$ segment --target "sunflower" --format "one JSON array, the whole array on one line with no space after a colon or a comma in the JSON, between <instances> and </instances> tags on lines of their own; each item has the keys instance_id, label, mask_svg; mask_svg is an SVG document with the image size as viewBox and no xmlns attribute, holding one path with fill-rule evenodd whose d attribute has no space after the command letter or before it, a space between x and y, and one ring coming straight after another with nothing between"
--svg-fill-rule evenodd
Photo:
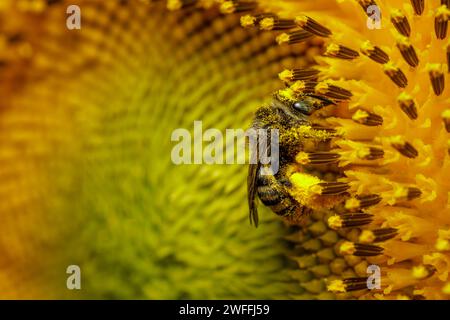
<instances>
[{"instance_id":1,"label":"sunflower","mask_svg":"<svg viewBox=\"0 0 450 320\"><path fill-rule=\"evenodd\" d=\"M278 69L311 63L315 48L309 44L280 50L272 45L273 35L264 32L242 29L239 16L223 15L218 5L170 11L165 1L18 1L0 1L0 168L2 180L0 212L0 296L4 298L86 298L199 299L288 298L303 291L291 278L288 271L296 266L289 258L288 230L267 211L258 230L253 230L248 223L245 195L246 168L242 165L213 166L209 165L175 166L170 157L174 144L170 139L172 132L179 128L192 129L194 120L202 120L204 129L246 128L255 110L271 98L267 93L283 88L277 77ZM68 265L79 265L81 272L81 290L68 290L66 285ZM67 30L67 6L77 4L81 11L81 30Z\"/></svg>"},{"instance_id":2,"label":"sunflower","mask_svg":"<svg viewBox=\"0 0 450 320\"><path fill-rule=\"evenodd\" d=\"M290 177L295 189L291 193L300 204L316 207L318 216L322 211L323 219L303 228L297 241L303 254L299 265L304 274L319 274L329 290L341 297L377 298L382 299L409 298L445 299L449 297L448 273L450 269L449 242L449 149L450 115L448 108L450 93L445 88L447 75L449 71L450 48L447 36L447 27L450 11L448 1L362 1L260 2L262 13L249 13L241 19L243 26L275 31L276 39L280 46L295 45L313 37L323 39L324 53L315 57L316 65L283 70L278 76L288 86L277 94L292 103L306 94L320 95L334 101L335 105L322 109L311 118L312 122L325 128L332 128L336 133L326 150L308 150L297 155L296 160L301 168ZM367 268L371 264L381 269L381 287L376 290L367 290ZM320 257L330 246L320 236L328 235L329 229L336 230L339 238L327 258ZM334 265L338 260L342 262L338 271ZM243 2L233 1L236 8ZM335 197L331 205L327 199ZM328 229L323 227L322 222L326 222ZM230 2L222 3L222 9Z\"/></svg>"},{"instance_id":3,"label":"sunflower","mask_svg":"<svg viewBox=\"0 0 450 320\"><path fill-rule=\"evenodd\" d=\"M20 0L0 2L0 107L0 152L2 180L0 282L4 297L167 298L296 298L300 299L367 298L391 299L400 298L446 299L450 293L448 281L450 240L447 173L449 152L450 113L446 108L450 98L445 86L449 62L447 33L448 1L324 1L216 1L212 0L138 1L76 1L82 12L82 30L68 30L65 26L69 1ZM191 128L194 120L203 120L203 126L223 129L248 127L255 109L269 102L274 94L290 103L307 94L323 95L335 103L311 115L311 122L333 133L326 150L305 150L297 155L291 193L300 204L314 207L315 212L300 225L287 226L266 209L259 229L248 229L244 167L240 166L175 166L170 160L170 135L176 128ZM65 269L72 264L81 266L82 291L67 291ZM377 265L381 272L381 288L371 291L367 287L369 265Z\"/></svg>"}]
</instances>

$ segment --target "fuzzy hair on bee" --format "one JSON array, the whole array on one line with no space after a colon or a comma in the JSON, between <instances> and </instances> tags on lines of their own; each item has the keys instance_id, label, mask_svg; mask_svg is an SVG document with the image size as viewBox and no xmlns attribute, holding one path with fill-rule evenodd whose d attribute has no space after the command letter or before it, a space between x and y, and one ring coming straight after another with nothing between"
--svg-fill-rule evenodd
<instances>
[{"instance_id":1,"label":"fuzzy hair on bee","mask_svg":"<svg viewBox=\"0 0 450 320\"><path fill-rule=\"evenodd\" d=\"M291 103L281 100L275 97L269 105L263 106L256 111L251 128L255 130L262 129L268 133L272 130L278 130L280 139L276 141L271 140L270 134L267 134L266 150L258 150L258 145L261 149L261 144L250 144L251 149L250 152L255 160L255 154L262 152L271 157L271 143L278 143L278 155L279 170L275 173L269 164L264 164L259 161L252 161L249 165L247 181L247 188L250 223L257 227L259 220L256 195L260 199L262 203L278 215L286 218L293 217L300 217L311 212L312 210L296 202L288 192L287 188L292 187L287 175L289 164L293 162L296 155L303 150L303 141L294 141L284 138L289 131L304 126L312 126L309 118L314 112L326 106L334 104L334 102L323 97L314 95L306 95Z\"/></svg>"}]
</instances>

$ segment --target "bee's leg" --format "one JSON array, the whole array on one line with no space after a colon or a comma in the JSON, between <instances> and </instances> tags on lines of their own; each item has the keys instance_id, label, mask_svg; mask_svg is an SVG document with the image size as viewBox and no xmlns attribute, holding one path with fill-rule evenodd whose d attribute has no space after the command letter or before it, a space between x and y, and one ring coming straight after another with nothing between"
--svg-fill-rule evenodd
<instances>
[{"instance_id":1,"label":"bee's leg","mask_svg":"<svg viewBox=\"0 0 450 320\"><path fill-rule=\"evenodd\" d=\"M293 203L291 212L288 213L285 217L285 219L286 217L288 222L296 224L302 223L306 221L306 217L313 213L312 209L305 206L301 205L294 199L289 194L286 189L284 189L284 191L289 198L292 203ZM284 188L290 188L292 187L292 183L284 176L278 180L278 183L285 187Z\"/></svg>"}]
</instances>

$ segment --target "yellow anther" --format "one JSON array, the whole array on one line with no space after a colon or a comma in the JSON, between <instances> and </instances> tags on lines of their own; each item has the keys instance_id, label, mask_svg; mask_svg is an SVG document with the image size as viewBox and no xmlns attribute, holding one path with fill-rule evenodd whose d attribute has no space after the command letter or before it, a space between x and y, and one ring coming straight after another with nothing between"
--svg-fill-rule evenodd
<instances>
[{"instance_id":1,"label":"yellow anther","mask_svg":"<svg viewBox=\"0 0 450 320\"><path fill-rule=\"evenodd\" d=\"M346 292L345 284L344 283L342 280L332 280L328 286L327 284L327 290L331 292L338 293L342 293Z\"/></svg>"},{"instance_id":2,"label":"yellow anther","mask_svg":"<svg viewBox=\"0 0 450 320\"><path fill-rule=\"evenodd\" d=\"M336 230L340 229L342 226L342 222L343 222L340 216L336 215L334 215L327 219L329 220L327 221L330 228Z\"/></svg>"},{"instance_id":3,"label":"yellow anther","mask_svg":"<svg viewBox=\"0 0 450 320\"><path fill-rule=\"evenodd\" d=\"M370 230L363 230L359 237L359 241L362 243L370 243L374 242L376 237L375 237L374 233Z\"/></svg>"}]
</instances>

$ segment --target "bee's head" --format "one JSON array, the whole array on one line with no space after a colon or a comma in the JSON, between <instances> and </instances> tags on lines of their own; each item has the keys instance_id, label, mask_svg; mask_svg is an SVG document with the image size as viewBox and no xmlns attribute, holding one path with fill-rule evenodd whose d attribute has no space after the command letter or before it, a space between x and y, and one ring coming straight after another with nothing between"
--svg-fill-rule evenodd
<instances>
[{"instance_id":1,"label":"bee's head","mask_svg":"<svg viewBox=\"0 0 450 320\"><path fill-rule=\"evenodd\" d=\"M308 117L318 110L322 108L335 103L332 101L320 96L312 95L303 95L293 102L283 98L276 95L272 101L272 106L285 121L281 122L291 127L293 121L309 122Z\"/></svg>"},{"instance_id":2,"label":"bee's head","mask_svg":"<svg viewBox=\"0 0 450 320\"><path fill-rule=\"evenodd\" d=\"M332 104L336 104L334 102L326 98L320 96L312 95L303 95L302 98L292 103L292 109L301 114L304 115L308 116L315 112L315 111Z\"/></svg>"},{"instance_id":3,"label":"bee's head","mask_svg":"<svg viewBox=\"0 0 450 320\"><path fill-rule=\"evenodd\" d=\"M296 111L304 115L311 115L315 110L314 106L313 105L309 100L305 99L301 100L299 100L295 102L292 104L292 108Z\"/></svg>"}]
</instances>

